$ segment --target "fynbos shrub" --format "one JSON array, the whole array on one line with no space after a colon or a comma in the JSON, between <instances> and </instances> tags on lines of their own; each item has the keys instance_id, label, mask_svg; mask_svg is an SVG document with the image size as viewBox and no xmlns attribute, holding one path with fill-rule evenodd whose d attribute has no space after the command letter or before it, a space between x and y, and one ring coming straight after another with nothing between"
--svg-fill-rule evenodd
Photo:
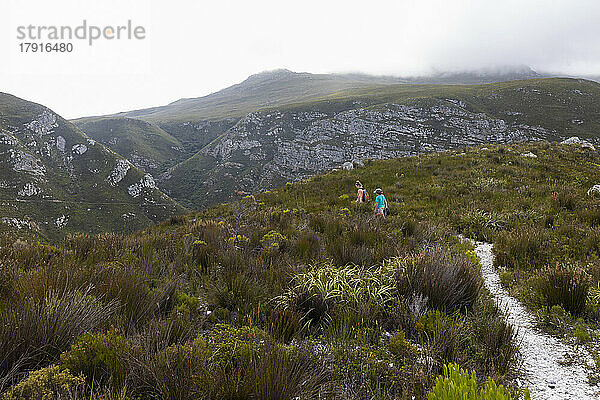
<instances>
[{"instance_id":1,"label":"fynbos shrub","mask_svg":"<svg viewBox=\"0 0 600 400\"><path fill-rule=\"evenodd\" d=\"M559 305L574 315L579 315L584 311L588 294L590 283L585 271L575 265L563 263L548 267L541 271L539 278L539 287L540 293L548 306Z\"/></svg>"},{"instance_id":2,"label":"fynbos shrub","mask_svg":"<svg viewBox=\"0 0 600 400\"><path fill-rule=\"evenodd\" d=\"M108 383L110 380L117 387L123 384L126 371L126 365L123 361L127 358L131 344L127 339L113 331L109 331L106 333L87 333L78 338L76 342L72 345L70 350L61 356L62 366L74 373L81 373L87 377L90 382Z\"/></svg>"},{"instance_id":3,"label":"fynbos shrub","mask_svg":"<svg viewBox=\"0 0 600 400\"><path fill-rule=\"evenodd\" d=\"M52 365L45 368L35 371L29 373L28 377L11 388L2 398L2 400L35 400L76 398L83 395L85 379L81 376L74 376L67 370L61 371L57 365Z\"/></svg>"},{"instance_id":4,"label":"fynbos shrub","mask_svg":"<svg viewBox=\"0 0 600 400\"><path fill-rule=\"evenodd\" d=\"M531 270L539 268L547 264L549 251L549 235L545 229L537 228L525 228L507 232L503 232L498 235L495 244L496 262L498 266L526 270Z\"/></svg>"},{"instance_id":5,"label":"fynbos shrub","mask_svg":"<svg viewBox=\"0 0 600 400\"><path fill-rule=\"evenodd\" d=\"M439 247L435 247L404 259L397 259L393 262L397 269L397 283L399 292L404 294L419 293L427 297L429 306L440 310L452 312L466 308L470 308L478 297L482 284L477 267L469 262L464 256L453 254Z\"/></svg>"},{"instance_id":6,"label":"fynbos shrub","mask_svg":"<svg viewBox=\"0 0 600 400\"><path fill-rule=\"evenodd\" d=\"M470 375L468 371L460 369L458 365L454 364L444 365L443 375L437 378L435 386L427 395L427 400L459 400L463 399L480 400L511 400L511 394L502 385L497 386L493 380L489 379L484 387L478 390L476 376L474 370ZM528 390L525 391L525 400L529 400L530 396Z\"/></svg>"}]
</instances>

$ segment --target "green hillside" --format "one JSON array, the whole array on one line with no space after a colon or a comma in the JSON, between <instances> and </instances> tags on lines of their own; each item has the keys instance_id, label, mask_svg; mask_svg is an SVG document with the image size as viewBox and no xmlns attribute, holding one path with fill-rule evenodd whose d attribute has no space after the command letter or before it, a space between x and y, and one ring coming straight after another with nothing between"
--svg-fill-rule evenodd
<instances>
[{"instance_id":1,"label":"green hillside","mask_svg":"<svg viewBox=\"0 0 600 400\"><path fill-rule=\"evenodd\" d=\"M317 99L344 89L402 82L402 79L387 77L375 77L364 75L345 75L298 73L286 70L275 70L252 75L244 81L209 95L197 98L181 99L167 105L158 107L121 113L115 115L142 119L150 121L163 121L216 120L231 117L240 117L261 108Z\"/></svg>"},{"instance_id":2,"label":"green hillside","mask_svg":"<svg viewBox=\"0 0 600 400\"><path fill-rule=\"evenodd\" d=\"M0 231L8 231L27 236L33 235L55 239L70 233L81 232L97 233L118 230L134 231L186 210L155 187L153 179L134 167L119 155L86 136L72 124L45 107L0 92L0 152L4 155L0 164L0 208L2 215L0 222Z\"/></svg>"},{"instance_id":3,"label":"green hillside","mask_svg":"<svg viewBox=\"0 0 600 400\"><path fill-rule=\"evenodd\" d=\"M560 141L574 135L596 143L600 135L600 84L583 80L551 78L467 86L453 85L388 85L341 92L321 100L265 109L249 114L198 153L172 168L158 179L160 188L187 207L198 209L233 198L235 189L253 192L272 188L341 166L343 162L365 159L390 158L483 143L502 143L535 140Z\"/></svg>"},{"instance_id":4,"label":"green hillside","mask_svg":"<svg viewBox=\"0 0 600 400\"><path fill-rule=\"evenodd\" d=\"M456 237L460 234L493 242L504 283L547 321L554 321L568 337L593 347L598 343L595 329L600 318L597 288L600 277L600 197L586 193L597 181L600 160L597 152L580 146L540 143L516 145L490 145L369 163L355 170L332 172L183 217L174 217L158 225L133 234L77 235L52 246L4 240L0 253L4 266L0 300L1 390L6 390L27 371L39 370L12 391L34 387L82 393L87 398L148 398L175 399L224 398L291 399L295 398L362 399L424 398L445 365L453 362L475 372L481 385L490 377L516 394L519 355L515 335L483 287L478 263L471 244ZM354 182L359 178L369 191L381 186L390 204L391 215L384 219L374 215L370 204L356 206Z\"/></svg>"},{"instance_id":5,"label":"green hillside","mask_svg":"<svg viewBox=\"0 0 600 400\"><path fill-rule=\"evenodd\" d=\"M600 96L600 84L589 80L568 78L544 78L494 83L482 85L393 85L343 91L330 96L331 101L338 103L350 100L363 100L372 104L378 104L392 102L407 102L435 98L448 98L457 99L466 103L472 111L485 113L492 116L504 117L511 122L552 128L557 134L586 137L597 137L600 133L600 121L598 96ZM574 124L572 120L579 120L582 122ZM510 114L516 111L520 114Z\"/></svg>"},{"instance_id":6,"label":"green hillside","mask_svg":"<svg viewBox=\"0 0 600 400\"><path fill-rule=\"evenodd\" d=\"M73 121L74 124L91 138L101 143L129 160L138 168L149 173L159 173L186 158L183 146L178 140L154 124L139 120L128 118L108 118L88 119L81 121Z\"/></svg>"}]
</instances>

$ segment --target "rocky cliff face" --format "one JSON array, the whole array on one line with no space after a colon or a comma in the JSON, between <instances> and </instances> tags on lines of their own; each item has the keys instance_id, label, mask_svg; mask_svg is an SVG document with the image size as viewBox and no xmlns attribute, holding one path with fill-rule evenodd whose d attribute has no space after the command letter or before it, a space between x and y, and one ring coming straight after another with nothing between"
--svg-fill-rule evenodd
<instances>
[{"instance_id":1,"label":"rocky cliff face","mask_svg":"<svg viewBox=\"0 0 600 400\"><path fill-rule=\"evenodd\" d=\"M528 140L542 140L550 135L544 127L511 124L502 119L489 117L485 114L471 112L458 102L448 99L431 106L414 106L392 103L366 108L361 107L332 114L316 112L292 112L252 113L246 117L212 146L203 150L204 154L214 158L218 164L233 163L232 170L237 170L242 159L247 164L261 163L261 169L246 184L244 189L269 187L273 179L295 181L320 172L337 167L346 161L359 162L366 159L390 158L417 154L424 151L440 151L452 148L487 143L501 143Z\"/></svg>"},{"instance_id":2,"label":"rocky cliff face","mask_svg":"<svg viewBox=\"0 0 600 400\"><path fill-rule=\"evenodd\" d=\"M135 229L163 219L183 209L148 182L151 178L146 176L129 162L90 138L47 108L6 94L0 94L0 182L1 210L0 231L15 231L27 235L32 234L49 237L58 237L70 232L84 231L93 232L124 228Z\"/></svg>"}]
</instances>

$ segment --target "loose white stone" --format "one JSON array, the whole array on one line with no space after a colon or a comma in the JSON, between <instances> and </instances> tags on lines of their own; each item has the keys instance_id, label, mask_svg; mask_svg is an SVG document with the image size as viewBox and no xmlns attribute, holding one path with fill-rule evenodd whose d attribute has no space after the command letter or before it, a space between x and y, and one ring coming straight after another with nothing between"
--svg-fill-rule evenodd
<instances>
[{"instance_id":1,"label":"loose white stone","mask_svg":"<svg viewBox=\"0 0 600 400\"><path fill-rule=\"evenodd\" d=\"M352 162L346 162L342 164L342 168L345 170L353 170L354 168L354 166Z\"/></svg>"},{"instance_id":2,"label":"loose white stone","mask_svg":"<svg viewBox=\"0 0 600 400\"><path fill-rule=\"evenodd\" d=\"M66 140L61 136L57 136L56 139L56 145L58 150L64 153L66 145Z\"/></svg>"},{"instance_id":3,"label":"loose white stone","mask_svg":"<svg viewBox=\"0 0 600 400\"><path fill-rule=\"evenodd\" d=\"M57 218L55 221L55 225L59 228L66 226L69 218L63 214L62 216Z\"/></svg>"},{"instance_id":4,"label":"loose white stone","mask_svg":"<svg viewBox=\"0 0 600 400\"><path fill-rule=\"evenodd\" d=\"M522 157L531 158L537 158L537 155L533 154L535 153L529 152L527 153L522 153L521 155Z\"/></svg>"},{"instance_id":5,"label":"loose white stone","mask_svg":"<svg viewBox=\"0 0 600 400\"><path fill-rule=\"evenodd\" d=\"M112 186L115 186L124 178L131 167L128 161L123 159L118 159L116 165L109 175L106 179Z\"/></svg>"},{"instance_id":6,"label":"loose white stone","mask_svg":"<svg viewBox=\"0 0 600 400\"><path fill-rule=\"evenodd\" d=\"M30 197L38 194L41 193L41 188L32 183L28 183L24 185L24 186L18 193L19 196L26 197Z\"/></svg>"},{"instance_id":7,"label":"loose white stone","mask_svg":"<svg viewBox=\"0 0 600 400\"><path fill-rule=\"evenodd\" d=\"M588 188L587 194L591 196L592 195L596 194L600 194L600 184L596 184L589 189Z\"/></svg>"},{"instance_id":8,"label":"loose white stone","mask_svg":"<svg viewBox=\"0 0 600 400\"><path fill-rule=\"evenodd\" d=\"M77 144L72 147L73 154L74 153L80 155L84 154L87 150L87 146L84 144Z\"/></svg>"},{"instance_id":9,"label":"loose white stone","mask_svg":"<svg viewBox=\"0 0 600 400\"><path fill-rule=\"evenodd\" d=\"M588 148L595 151L595 147L590 142L583 140L576 136L574 136L569 138L562 141L561 144L574 144L579 145L584 148Z\"/></svg>"}]
</instances>

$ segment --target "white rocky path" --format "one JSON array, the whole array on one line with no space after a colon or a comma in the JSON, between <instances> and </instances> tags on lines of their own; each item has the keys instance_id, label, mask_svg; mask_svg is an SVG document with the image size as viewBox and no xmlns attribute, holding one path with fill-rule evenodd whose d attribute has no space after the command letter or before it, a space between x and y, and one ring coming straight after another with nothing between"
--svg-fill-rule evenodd
<instances>
[{"instance_id":1,"label":"white rocky path","mask_svg":"<svg viewBox=\"0 0 600 400\"><path fill-rule=\"evenodd\" d=\"M522 373L522 387L529 387L532 400L595 399L600 399L600 392L598 388L590 386L587 379L587 372L584 364L589 361L589 356L585 350L567 345L559 340L540 331L535 326L535 319L519 301L509 295L502 286L498 275L493 265L494 256L492 252L493 244L475 242L477 254L480 260L485 284L498 303L500 308L506 313L508 321L515 329L523 358ZM565 363L565 355L570 355L575 362Z\"/></svg>"}]
</instances>

